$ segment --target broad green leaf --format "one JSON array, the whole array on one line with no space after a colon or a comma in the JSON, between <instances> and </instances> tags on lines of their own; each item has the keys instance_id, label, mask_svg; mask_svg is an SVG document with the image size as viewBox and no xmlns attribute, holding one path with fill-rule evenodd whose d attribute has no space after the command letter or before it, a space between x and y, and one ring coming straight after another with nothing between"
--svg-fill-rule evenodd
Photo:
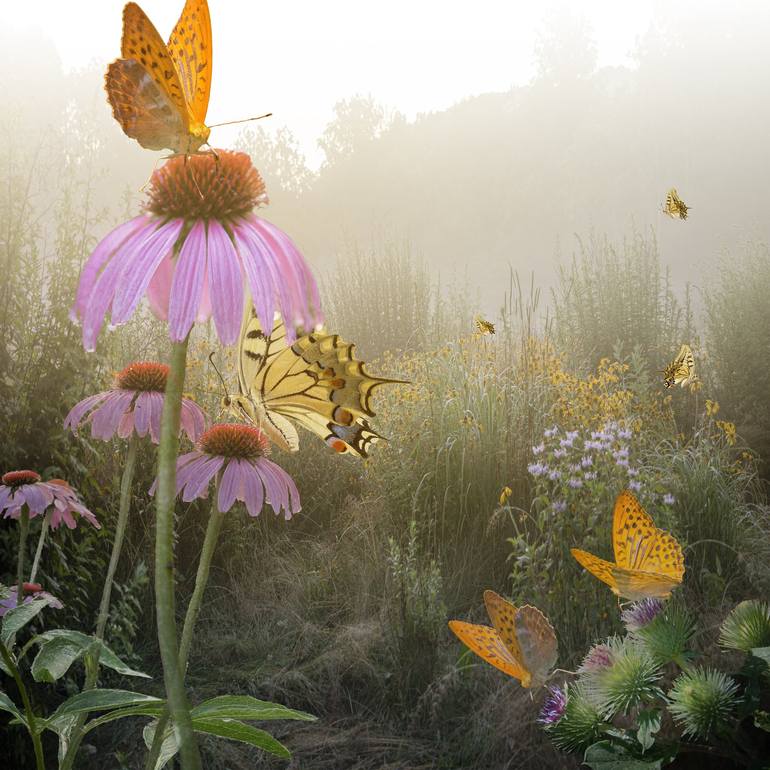
<instances>
[{"instance_id":1,"label":"broad green leaf","mask_svg":"<svg viewBox=\"0 0 770 770\"><path fill-rule=\"evenodd\" d=\"M247 743L277 756L290 759L291 754L287 748L265 731L236 720L226 719L205 719L200 718L191 720L195 731Z\"/></svg>"},{"instance_id":2,"label":"broad green leaf","mask_svg":"<svg viewBox=\"0 0 770 770\"><path fill-rule=\"evenodd\" d=\"M36 643L40 642L44 644L55 639L66 639L74 646L78 646L84 651L94 644L97 650L100 645L99 665L110 668L123 675L145 678L152 678L146 674L132 669L126 664L108 647L94 636L85 634L77 631L65 629L53 629L37 636L32 641Z\"/></svg>"},{"instance_id":3,"label":"broad green leaf","mask_svg":"<svg viewBox=\"0 0 770 770\"><path fill-rule=\"evenodd\" d=\"M42 644L31 666L31 672L35 681L53 683L68 671L70 667L85 651L82 646L63 637L50 639Z\"/></svg>"},{"instance_id":4,"label":"broad green leaf","mask_svg":"<svg viewBox=\"0 0 770 770\"><path fill-rule=\"evenodd\" d=\"M155 704L164 704L161 699L144 694L129 691L110 689L96 689L76 694L63 703L46 722L45 726L48 727L48 723L61 717L73 714L84 713L92 711L105 711L114 709Z\"/></svg>"},{"instance_id":5,"label":"broad green leaf","mask_svg":"<svg viewBox=\"0 0 770 770\"><path fill-rule=\"evenodd\" d=\"M626 748L605 740L594 744L587 749L583 763L594 770L662 770L662 759L646 758L642 759L634 757Z\"/></svg>"},{"instance_id":6,"label":"broad green leaf","mask_svg":"<svg viewBox=\"0 0 770 770\"><path fill-rule=\"evenodd\" d=\"M191 711L191 718L229 718L241 720L264 720L287 719L310 721L315 721L316 717L308 713L288 708L280 704L259 700L250 696L224 695L207 700L194 707Z\"/></svg>"},{"instance_id":7,"label":"broad green leaf","mask_svg":"<svg viewBox=\"0 0 770 770\"><path fill-rule=\"evenodd\" d=\"M639 725L637 733L637 739L642 747L643 752L651 748L655 742L655 734L660 730L661 724L661 713L659 709L647 709L639 712L637 721Z\"/></svg>"},{"instance_id":8,"label":"broad green leaf","mask_svg":"<svg viewBox=\"0 0 770 770\"><path fill-rule=\"evenodd\" d=\"M169 721L166 727L164 739L155 765L153 770L160 770L176 755L178 748L176 741L176 737ZM143 735L144 741L148 750L151 748L158 722L155 720L146 725L143 731Z\"/></svg>"},{"instance_id":9,"label":"broad green leaf","mask_svg":"<svg viewBox=\"0 0 770 770\"><path fill-rule=\"evenodd\" d=\"M0 637L4 643L8 643L11 637L15 634L28 623L43 609L48 606L51 600L47 598L34 598L31 602L25 603L10 610L4 615L0 632Z\"/></svg>"},{"instance_id":10,"label":"broad green leaf","mask_svg":"<svg viewBox=\"0 0 770 770\"><path fill-rule=\"evenodd\" d=\"M21 722L26 725L26 719L22 713L6 693L0 691L0 710L8 712L12 714Z\"/></svg>"},{"instance_id":11,"label":"broad green leaf","mask_svg":"<svg viewBox=\"0 0 770 770\"><path fill-rule=\"evenodd\" d=\"M107 713L88 722L84 727L84 731L87 732L103 724L118 719L131 716L145 716L158 717L163 712L165 703L163 700L158 703L154 703L112 710Z\"/></svg>"}]
</instances>

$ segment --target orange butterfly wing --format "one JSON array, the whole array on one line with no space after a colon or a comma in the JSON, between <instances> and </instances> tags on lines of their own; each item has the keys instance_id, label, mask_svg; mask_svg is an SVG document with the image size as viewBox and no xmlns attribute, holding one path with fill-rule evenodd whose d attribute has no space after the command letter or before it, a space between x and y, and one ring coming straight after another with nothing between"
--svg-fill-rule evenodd
<instances>
[{"instance_id":1,"label":"orange butterfly wing","mask_svg":"<svg viewBox=\"0 0 770 770\"><path fill-rule=\"evenodd\" d=\"M614 573L616 565L609 562L583 550L572 548L571 553L578 563L598 579L608 585L616 595L620 595Z\"/></svg>"},{"instance_id":2,"label":"orange butterfly wing","mask_svg":"<svg viewBox=\"0 0 770 770\"><path fill-rule=\"evenodd\" d=\"M491 665L524 683L525 679L529 681L529 675L512 655L495 629L487 626L473 624L461 621L453 620L449 622L449 627L462 642L471 650Z\"/></svg>"},{"instance_id":3,"label":"orange butterfly wing","mask_svg":"<svg viewBox=\"0 0 770 770\"><path fill-rule=\"evenodd\" d=\"M522 653L523 662L531 676L530 686L537 687L543 685L557 661L557 642L555 632L550 622L544 614L537 608L529 605L525 605L517 610L515 618L516 637Z\"/></svg>"},{"instance_id":4,"label":"orange butterfly wing","mask_svg":"<svg viewBox=\"0 0 770 770\"><path fill-rule=\"evenodd\" d=\"M485 590L483 596L486 609L494 627L503 642L510 652L513 658L520 664L524 663L522 651L517 638L515 625L517 608L495 592L491 590Z\"/></svg>"},{"instance_id":5,"label":"orange butterfly wing","mask_svg":"<svg viewBox=\"0 0 770 770\"><path fill-rule=\"evenodd\" d=\"M199 123L205 123L210 94L212 67L212 34L210 17L207 0L187 0L179 19L169 38L167 49L175 68L192 118Z\"/></svg>"}]
</instances>

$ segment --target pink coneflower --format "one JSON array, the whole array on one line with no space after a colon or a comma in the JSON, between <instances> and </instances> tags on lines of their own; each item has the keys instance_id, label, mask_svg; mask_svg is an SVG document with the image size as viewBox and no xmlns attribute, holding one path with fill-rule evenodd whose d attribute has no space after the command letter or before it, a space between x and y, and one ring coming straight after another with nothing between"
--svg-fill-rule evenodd
<instances>
[{"instance_id":1,"label":"pink coneflower","mask_svg":"<svg viewBox=\"0 0 770 770\"><path fill-rule=\"evenodd\" d=\"M245 153L217 150L216 157L212 154L173 157L152 175L146 212L116 228L100 242L83 268L72 316L83 321L83 346L92 351L109 308L112 328L128 322L145 293L155 315L168 322L171 341L183 342L195 322L205 322L212 314L220 341L227 346L236 341L242 321L246 285L263 328L272 328L275 308L281 312L290 338L297 325L311 331L321 320L317 286L308 266L288 236L272 224L254 215L253 209L267 201L263 180Z\"/></svg>"},{"instance_id":2,"label":"pink coneflower","mask_svg":"<svg viewBox=\"0 0 770 770\"><path fill-rule=\"evenodd\" d=\"M150 362L137 362L129 365L116 375L113 389L83 399L71 409L64 422L64 428L71 428L74 434L84 422L90 422L92 437L107 441L117 434L120 438L128 438L133 431L139 436L150 435L152 442L159 443L161 417L169 366L160 363ZM199 406L190 399L182 397L180 429L195 443L205 429L206 418Z\"/></svg>"},{"instance_id":3,"label":"pink coneflower","mask_svg":"<svg viewBox=\"0 0 770 770\"><path fill-rule=\"evenodd\" d=\"M30 519L42 514L50 510L50 528L55 529L62 523L72 530L77 526L77 521L73 514L77 514L97 528L101 528L94 514L84 506L68 483L60 479L53 479L46 482L41 481L40 475L30 469L4 473L0 487L0 512L6 518L19 519L25 505Z\"/></svg>"},{"instance_id":4,"label":"pink coneflower","mask_svg":"<svg viewBox=\"0 0 770 770\"><path fill-rule=\"evenodd\" d=\"M48 605L56 609L60 609L64 606L61 601L49 593L42 590L41 584L24 582L22 585L24 594L22 603L26 604L30 602L34 599L47 599ZM17 593L17 586L14 585L5 590L5 595L0 598L0 617L4 616L8 611L13 609L18 606Z\"/></svg>"},{"instance_id":5,"label":"pink coneflower","mask_svg":"<svg viewBox=\"0 0 770 770\"><path fill-rule=\"evenodd\" d=\"M293 480L283 469L266 457L269 447L268 438L256 427L240 424L218 424L209 429L199 440L197 450L178 457L176 482L177 494L181 493L183 501L187 502L207 496L210 483L221 470L217 503L219 512L227 512L237 500L244 502L250 516L258 516L266 501L278 515L282 510L287 520L300 510L299 493Z\"/></svg>"}]
</instances>

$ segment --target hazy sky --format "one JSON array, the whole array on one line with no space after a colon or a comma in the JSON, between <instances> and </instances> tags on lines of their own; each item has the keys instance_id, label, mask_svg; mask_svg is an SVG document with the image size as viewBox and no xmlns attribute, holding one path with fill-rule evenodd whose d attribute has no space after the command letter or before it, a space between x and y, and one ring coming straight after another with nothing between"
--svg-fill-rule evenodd
<instances>
[{"instance_id":1,"label":"hazy sky","mask_svg":"<svg viewBox=\"0 0 770 770\"><path fill-rule=\"evenodd\" d=\"M332 115L333 103L356 93L371 94L376 100L413 118L419 113L443 109L465 97L528 82L533 73L533 47L543 18L549 8L571 8L590 21L597 43L600 64L626 64L638 36L648 28L654 0L621 3L616 0L590 0L545 4L480 0L474 2L395 0L374 3L369 0L286 0L267 2L248 0L209 0L214 38L214 75L208 122L214 123L272 111L271 130L286 124L298 138L312 165L321 160L315 141ZM36 28L53 41L66 71L96 62L101 66L118 56L123 0L36 0L14 3L3 19L12 34ZM183 0L142 0L142 6L166 40L183 6ZM213 135L213 144L229 145L237 129L220 129Z\"/></svg>"}]
</instances>

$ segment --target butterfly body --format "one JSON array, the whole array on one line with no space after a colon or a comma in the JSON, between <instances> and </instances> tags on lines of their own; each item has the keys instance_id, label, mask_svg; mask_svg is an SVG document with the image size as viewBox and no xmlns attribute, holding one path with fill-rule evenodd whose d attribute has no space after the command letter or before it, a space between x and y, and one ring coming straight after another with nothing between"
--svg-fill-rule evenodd
<instances>
[{"instance_id":1,"label":"butterfly body","mask_svg":"<svg viewBox=\"0 0 770 770\"><path fill-rule=\"evenodd\" d=\"M338 453L354 452L366 458L370 445L382 437L372 429L367 418L374 416L371 406L371 394L378 385L400 381L374 377L367 373L363 363L355 358L354 345L322 330L298 337L292 344L288 342L285 325L277 314L270 334L265 334L254 309L251 305L245 314L239 345L239 395L226 397L222 402L224 407L241 418L259 425L278 446L287 451L298 451L299 439L295 423L318 435Z\"/></svg>"},{"instance_id":2,"label":"butterfly body","mask_svg":"<svg viewBox=\"0 0 770 770\"><path fill-rule=\"evenodd\" d=\"M449 622L449 627L466 646L487 662L507 674L518 679L524 688L539 687L544 683L556 662L557 656L557 643L554 630L547 618L535 607L527 605L518 608L491 590L484 591L484 602L493 627L453 620Z\"/></svg>"},{"instance_id":3,"label":"butterfly body","mask_svg":"<svg viewBox=\"0 0 770 770\"><path fill-rule=\"evenodd\" d=\"M648 597L665 598L681 583L685 570L681 546L669 533L656 528L652 520L631 492L625 490L616 499L613 517L613 545L615 557L614 564L580 549L571 549L572 556L588 571L611 588L617 596L634 601Z\"/></svg>"},{"instance_id":4,"label":"butterfly body","mask_svg":"<svg viewBox=\"0 0 770 770\"><path fill-rule=\"evenodd\" d=\"M689 208L679 196L675 188L671 188L667 195L663 208L663 212L671 218L678 218L682 220L686 220L688 215Z\"/></svg>"},{"instance_id":5,"label":"butterfly body","mask_svg":"<svg viewBox=\"0 0 770 770\"><path fill-rule=\"evenodd\" d=\"M210 129L205 123L211 85L212 41L210 17L206 0L187 0L180 17L166 44L150 20L136 3L129 3L124 7L121 58L110 64L105 77L105 86L114 116L126 134L147 149L156 150L169 149L176 154L194 154L209 140Z\"/></svg>"},{"instance_id":6,"label":"butterfly body","mask_svg":"<svg viewBox=\"0 0 770 770\"><path fill-rule=\"evenodd\" d=\"M676 358L663 370L664 380L664 387L669 388L675 385L679 385L683 388L697 379L694 367L694 357L691 349L688 345L683 344Z\"/></svg>"}]
</instances>

